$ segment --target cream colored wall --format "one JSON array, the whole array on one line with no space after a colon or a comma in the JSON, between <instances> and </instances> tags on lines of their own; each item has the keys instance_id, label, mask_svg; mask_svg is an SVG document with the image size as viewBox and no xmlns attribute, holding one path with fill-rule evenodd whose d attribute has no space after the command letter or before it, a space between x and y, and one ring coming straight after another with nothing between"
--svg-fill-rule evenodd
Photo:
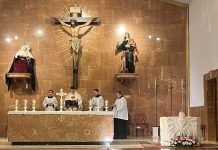
<instances>
[{"instance_id":1,"label":"cream colored wall","mask_svg":"<svg viewBox=\"0 0 218 150\"><path fill-rule=\"evenodd\" d=\"M190 41L190 107L199 106L204 106L203 79L203 75L214 69L218 69L218 0L192 0L190 4L189 11L189 19Z\"/></svg>"}]
</instances>

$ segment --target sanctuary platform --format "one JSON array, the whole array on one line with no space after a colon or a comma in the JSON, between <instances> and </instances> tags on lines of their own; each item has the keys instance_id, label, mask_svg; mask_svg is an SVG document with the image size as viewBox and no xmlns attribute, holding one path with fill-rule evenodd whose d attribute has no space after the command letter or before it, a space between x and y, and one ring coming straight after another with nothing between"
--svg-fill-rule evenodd
<instances>
[{"instance_id":1,"label":"sanctuary platform","mask_svg":"<svg viewBox=\"0 0 218 150\"><path fill-rule=\"evenodd\" d=\"M113 140L114 129L113 124L113 112L109 111L49 111L8 111L8 141L13 143L26 142L86 142L109 142Z\"/></svg>"}]
</instances>

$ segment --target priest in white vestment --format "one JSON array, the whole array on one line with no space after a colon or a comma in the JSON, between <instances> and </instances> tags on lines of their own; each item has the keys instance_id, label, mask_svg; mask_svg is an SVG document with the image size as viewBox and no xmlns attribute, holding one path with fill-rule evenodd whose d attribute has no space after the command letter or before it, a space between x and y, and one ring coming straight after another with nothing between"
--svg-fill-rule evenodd
<instances>
[{"instance_id":1,"label":"priest in white vestment","mask_svg":"<svg viewBox=\"0 0 218 150\"><path fill-rule=\"evenodd\" d=\"M114 119L114 139L126 139L127 137L127 129L128 113L127 102L125 98L122 96L122 92L121 91L117 91L116 94L117 94L117 98L114 104L113 103Z\"/></svg>"},{"instance_id":2,"label":"priest in white vestment","mask_svg":"<svg viewBox=\"0 0 218 150\"><path fill-rule=\"evenodd\" d=\"M77 110L81 111L83 108L82 102L82 98L81 96L76 90L74 86L72 86L70 87L71 91L72 92L68 93L68 94L65 98L65 102L66 110L69 111L79 111Z\"/></svg>"},{"instance_id":3,"label":"priest in white vestment","mask_svg":"<svg viewBox=\"0 0 218 150\"><path fill-rule=\"evenodd\" d=\"M56 97L53 96L53 90L49 90L48 96L44 98L43 105L43 106L45 109L45 111L55 111L57 107L58 103Z\"/></svg>"},{"instance_id":4,"label":"priest in white vestment","mask_svg":"<svg viewBox=\"0 0 218 150\"><path fill-rule=\"evenodd\" d=\"M91 99L92 105L92 109L93 111L97 111L98 110L97 106L98 108L99 106L99 111L103 111L105 106L105 103L103 98L100 94L99 90L98 89L94 89L94 94L95 96Z\"/></svg>"}]
</instances>

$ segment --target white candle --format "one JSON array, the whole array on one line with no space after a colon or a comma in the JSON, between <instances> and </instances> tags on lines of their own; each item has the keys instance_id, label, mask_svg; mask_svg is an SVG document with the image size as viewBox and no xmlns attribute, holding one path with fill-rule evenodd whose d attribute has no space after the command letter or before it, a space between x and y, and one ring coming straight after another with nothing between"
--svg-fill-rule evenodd
<instances>
[{"instance_id":1,"label":"white candle","mask_svg":"<svg viewBox=\"0 0 218 150\"><path fill-rule=\"evenodd\" d=\"M36 102L34 98L32 101L32 102L33 105L31 106L35 107Z\"/></svg>"},{"instance_id":2,"label":"white candle","mask_svg":"<svg viewBox=\"0 0 218 150\"><path fill-rule=\"evenodd\" d=\"M105 107L108 107L108 102L109 101L105 100Z\"/></svg>"},{"instance_id":3,"label":"white candle","mask_svg":"<svg viewBox=\"0 0 218 150\"><path fill-rule=\"evenodd\" d=\"M18 111L18 104L19 102L16 98L15 103L15 111Z\"/></svg>"},{"instance_id":4,"label":"white candle","mask_svg":"<svg viewBox=\"0 0 218 150\"><path fill-rule=\"evenodd\" d=\"M27 104L27 100L25 98L24 103L25 107Z\"/></svg>"},{"instance_id":5,"label":"white candle","mask_svg":"<svg viewBox=\"0 0 218 150\"><path fill-rule=\"evenodd\" d=\"M108 102L109 101L105 100L105 111L108 111Z\"/></svg>"},{"instance_id":6,"label":"white candle","mask_svg":"<svg viewBox=\"0 0 218 150\"><path fill-rule=\"evenodd\" d=\"M16 99L15 102L16 108L17 106L19 101Z\"/></svg>"},{"instance_id":7,"label":"white candle","mask_svg":"<svg viewBox=\"0 0 218 150\"><path fill-rule=\"evenodd\" d=\"M90 98L89 103L89 107L93 106L92 105L92 100Z\"/></svg>"}]
</instances>

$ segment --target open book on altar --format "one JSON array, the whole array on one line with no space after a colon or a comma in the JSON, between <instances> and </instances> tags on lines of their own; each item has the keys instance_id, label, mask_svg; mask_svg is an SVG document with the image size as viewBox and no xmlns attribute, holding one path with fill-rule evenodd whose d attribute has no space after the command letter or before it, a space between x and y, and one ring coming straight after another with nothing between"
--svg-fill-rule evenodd
<instances>
[{"instance_id":1,"label":"open book on altar","mask_svg":"<svg viewBox=\"0 0 218 150\"><path fill-rule=\"evenodd\" d=\"M65 105L67 108L72 107L78 107L76 108L80 107L78 105L78 100L65 100Z\"/></svg>"}]
</instances>

